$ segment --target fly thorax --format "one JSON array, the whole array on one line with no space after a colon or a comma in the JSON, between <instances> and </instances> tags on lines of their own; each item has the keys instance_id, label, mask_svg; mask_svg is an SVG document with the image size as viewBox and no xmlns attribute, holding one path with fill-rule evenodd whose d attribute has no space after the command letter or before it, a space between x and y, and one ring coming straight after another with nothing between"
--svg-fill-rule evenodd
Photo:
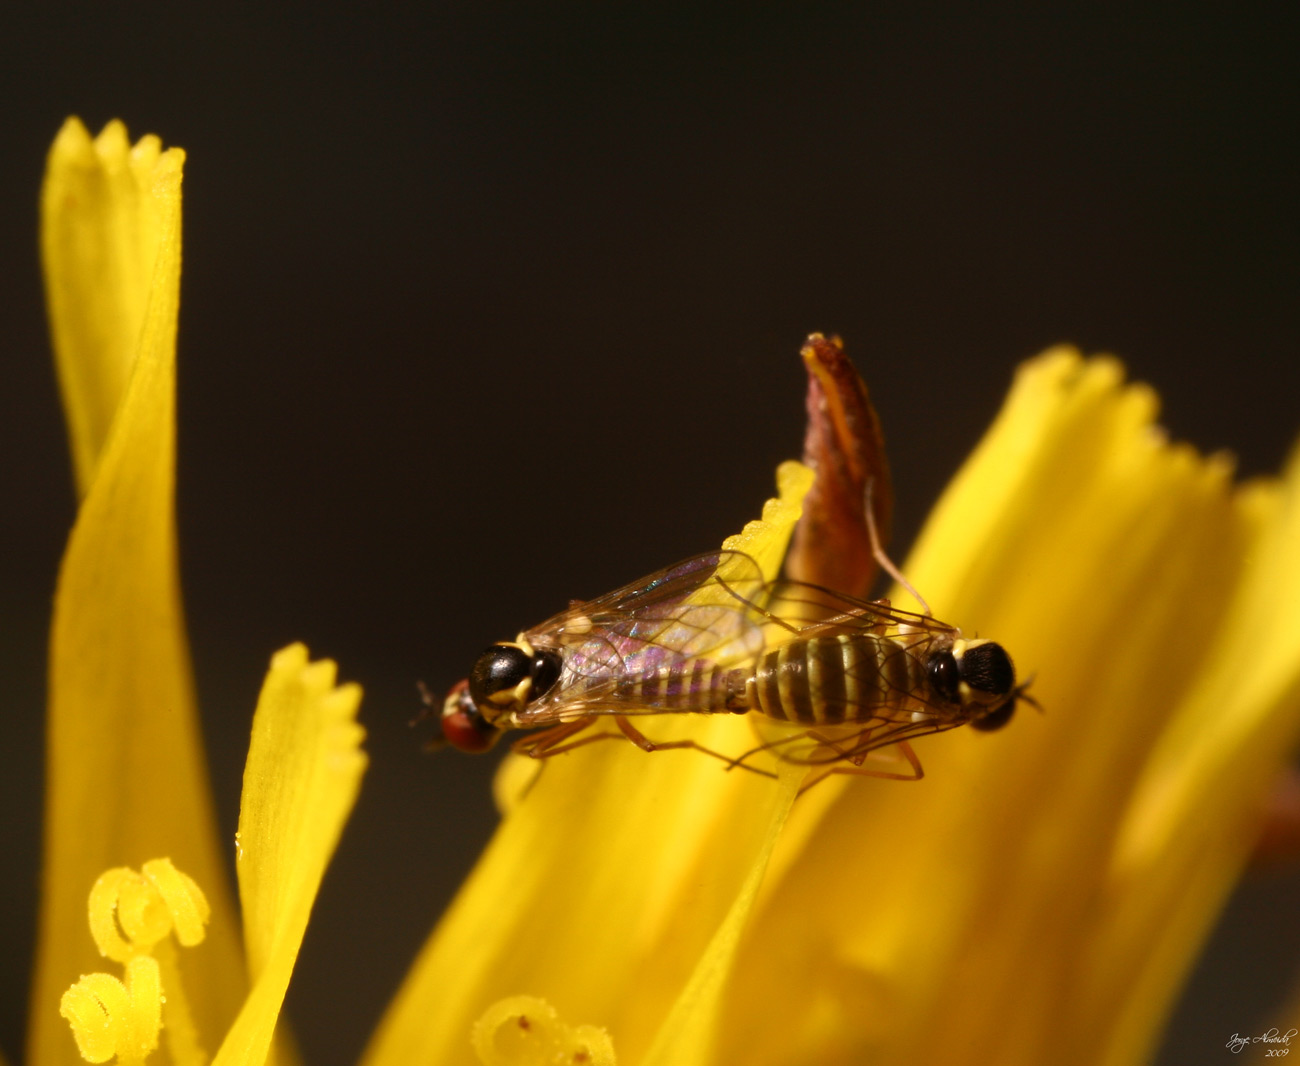
<instances>
[{"instance_id":1,"label":"fly thorax","mask_svg":"<svg viewBox=\"0 0 1300 1066\"><path fill-rule=\"evenodd\" d=\"M477 659L468 679L468 694L487 723L494 723L505 718L513 724L516 715L531 703L543 697L554 686L560 675L562 664L560 653L550 650L535 650L523 639L517 642L504 642L490 647Z\"/></svg>"},{"instance_id":2,"label":"fly thorax","mask_svg":"<svg viewBox=\"0 0 1300 1066\"><path fill-rule=\"evenodd\" d=\"M959 670L958 694L961 704L969 706L999 704L1007 699L1015 690L1015 671L1011 659L1001 645L989 640L981 639L965 640L959 639L953 643L952 653Z\"/></svg>"},{"instance_id":3,"label":"fly thorax","mask_svg":"<svg viewBox=\"0 0 1300 1066\"><path fill-rule=\"evenodd\" d=\"M1017 694L1015 669L1010 657L1001 645L987 639L959 640L953 643L952 653L957 669L956 695L963 709L972 716L972 724L977 728L988 730L1000 728L1010 717L1016 702Z\"/></svg>"}]
</instances>

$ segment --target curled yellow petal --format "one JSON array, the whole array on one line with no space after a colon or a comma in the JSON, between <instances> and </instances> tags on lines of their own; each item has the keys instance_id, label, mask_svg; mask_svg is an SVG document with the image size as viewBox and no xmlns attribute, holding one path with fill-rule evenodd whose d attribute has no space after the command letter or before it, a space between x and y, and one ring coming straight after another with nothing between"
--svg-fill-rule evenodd
<instances>
[{"instance_id":1,"label":"curled yellow petal","mask_svg":"<svg viewBox=\"0 0 1300 1066\"><path fill-rule=\"evenodd\" d=\"M588 1025L571 1026L564 1023L554 1008L544 1000L528 996L513 996L492 1005L472 1027L472 1044L482 1066L614 1066L617 1061L612 1040L604 1029Z\"/></svg>"},{"instance_id":2,"label":"curled yellow petal","mask_svg":"<svg viewBox=\"0 0 1300 1066\"><path fill-rule=\"evenodd\" d=\"M253 988L213 1062L218 1066L260 1066L266 1056L319 885L357 795L367 759L360 746L365 733L355 720L362 693L356 684L335 685L336 665L328 660L309 663L306 647L296 643L275 654L258 702L243 783L238 835L237 868L244 917L246 945Z\"/></svg>"},{"instance_id":3,"label":"curled yellow petal","mask_svg":"<svg viewBox=\"0 0 1300 1066\"><path fill-rule=\"evenodd\" d=\"M94 968L97 954L84 932L85 891L104 870L151 855L168 855L205 886L214 914L191 984L198 1027L214 1045L243 997L243 966L203 759L180 602L173 507L175 430L175 347L179 296L182 153L147 138L132 149L120 124L113 124L93 143L79 122L69 119L50 153L42 210L42 244L50 312L82 499L58 578L51 635L45 833L38 951L27 1061L54 1064L67 1051L67 1037L50 1007L74 975Z\"/></svg>"}]
</instances>

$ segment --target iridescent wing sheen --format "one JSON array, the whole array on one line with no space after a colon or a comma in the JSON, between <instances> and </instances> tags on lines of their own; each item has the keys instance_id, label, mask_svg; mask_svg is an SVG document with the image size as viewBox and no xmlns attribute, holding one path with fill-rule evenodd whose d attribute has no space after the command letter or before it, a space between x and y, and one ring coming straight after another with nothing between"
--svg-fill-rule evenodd
<instances>
[{"instance_id":1,"label":"iridescent wing sheen","mask_svg":"<svg viewBox=\"0 0 1300 1066\"><path fill-rule=\"evenodd\" d=\"M643 676L705 658L723 665L753 658L763 649L765 614L761 604L768 587L755 560L740 552L714 552L690 558L590 602L577 604L523 635L534 648L560 650L564 661L560 679L550 692L518 715L521 725L531 727L594 713L661 713L664 709L615 691L619 679Z\"/></svg>"},{"instance_id":2,"label":"iridescent wing sheen","mask_svg":"<svg viewBox=\"0 0 1300 1066\"><path fill-rule=\"evenodd\" d=\"M559 650L563 658L561 677L549 693L517 714L518 726L532 728L595 714L655 714L686 710L679 697L652 697L619 689L620 679L644 677L665 671L684 674L700 659L725 667L748 665L768 646L796 638L876 630L882 632L908 627L919 634L953 633L953 628L925 616L892 608L887 602L857 600L817 586L795 582L766 582L756 561L741 552L723 551L698 555L587 603L579 603L523 635L534 648Z\"/></svg>"},{"instance_id":3,"label":"iridescent wing sheen","mask_svg":"<svg viewBox=\"0 0 1300 1066\"><path fill-rule=\"evenodd\" d=\"M569 609L526 631L524 635L535 648L569 648L590 638L599 626L618 630L638 620L648 621L669 619L686 607L688 601L719 576L735 580L742 587L754 592L764 584L756 562L743 553L714 551L692 557L588 602L573 602ZM643 642L644 638L639 635L628 638L635 644Z\"/></svg>"}]
</instances>

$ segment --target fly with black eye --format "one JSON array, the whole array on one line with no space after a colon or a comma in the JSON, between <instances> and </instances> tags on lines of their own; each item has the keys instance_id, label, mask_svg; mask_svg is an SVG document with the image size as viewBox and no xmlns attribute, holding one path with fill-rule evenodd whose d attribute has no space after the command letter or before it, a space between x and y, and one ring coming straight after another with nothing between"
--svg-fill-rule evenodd
<instances>
[{"instance_id":1,"label":"fly with black eye","mask_svg":"<svg viewBox=\"0 0 1300 1066\"><path fill-rule=\"evenodd\" d=\"M442 731L449 744L466 751L487 751L508 730L541 730L516 742L515 751L541 758L601 739L623 736L645 749L694 748L750 770L749 757L767 749L783 759L834 772L918 780L923 771L908 741L965 724L986 732L1007 724L1019 699L1028 699L1003 646L988 640L963 638L960 630L926 615L894 608L886 601L860 601L811 584L765 581L756 561L739 551L722 551L693 557L598 599L577 605L510 641L491 646L478 658L468 679L452 688L441 710ZM778 726L780 737L733 758L688 741L651 742L633 722L638 716L678 714L754 714ZM864 767L868 754L893 745L908 763L908 773ZM616 729L593 728L611 722Z\"/></svg>"},{"instance_id":2,"label":"fly with black eye","mask_svg":"<svg viewBox=\"0 0 1300 1066\"><path fill-rule=\"evenodd\" d=\"M750 760L762 752L811 768L804 789L833 772L912 780L923 774L909 741L966 724L985 732L1005 726L1021 699L1034 705L1003 646L986 639L966 639L957 627L938 621L884 553L878 530L888 528L892 499L880 425L867 391L838 339L812 334L801 352L809 373L808 426L803 460L817 472L786 567L796 580L767 581L756 561L738 550L700 554L587 603L574 603L570 609L481 653L468 678L453 687L439 709L426 691L425 704L439 714L444 740L461 751L486 752L509 730L533 731L514 744L514 751L540 759L603 739L624 737L647 751L692 747L738 767L773 776ZM636 719L665 714L750 714L769 740L737 756L713 751L692 740L652 741L637 726ZM824 588L824 584L866 590L877 567L894 577L926 609L920 614ZM869 755L891 748L907 765L892 771L866 765Z\"/></svg>"}]
</instances>

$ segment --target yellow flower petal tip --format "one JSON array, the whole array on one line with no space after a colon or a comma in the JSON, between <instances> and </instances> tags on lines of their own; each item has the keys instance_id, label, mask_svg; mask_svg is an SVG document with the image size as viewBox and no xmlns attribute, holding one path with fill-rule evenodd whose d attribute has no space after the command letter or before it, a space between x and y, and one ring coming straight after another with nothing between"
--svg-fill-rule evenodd
<instances>
[{"instance_id":1,"label":"yellow flower petal tip","mask_svg":"<svg viewBox=\"0 0 1300 1066\"><path fill-rule=\"evenodd\" d=\"M264 728L271 744L291 741L296 734L304 743L303 751L312 751L328 760L327 770L347 779L365 769L366 757L361 747L366 731L354 720L362 698L362 687L352 682L337 684L337 663L328 659L309 661L309 650L300 642L284 648L274 654L264 683L254 724L255 738L261 735L258 727Z\"/></svg>"},{"instance_id":2,"label":"yellow flower petal tip","mask_svg":"<svg viewBox=\"0 0 1300 1066\"><path fill-rule=\"evenodd\" d=\"M481 1066L617 1066L612 1039L604 1029L590 1025L571 1026L561 1020L556 1010L543 999L529 996L513 996L498 1002L488 1009L472 1027L472 1044Z\"/></svg>"},{"instance_id":3,"label":"yellow flower petal tip","mask_svg":"<svg viewBox=\"0 0 1300 1066\"><path fill-rule=\"evenodd\" d=\"M149 134L132 147L124 124L112 120L94 140L79 119L67 119L49 153L41 200L41 246L51 330L78 485L83 494L88 488L137 356L157 281L155 268L165 247L179 245L180 180L185 153L176 147L163 152L160 139Z\"/></svg>"},{"instance_id":4,"label":"yellow flower petal tip","mask_svg":"<svg viewBox=\"0 0 1300 1066\"><path fill-rule=\"evenodd\" d=\"M92 935L101 954L118 962L126 962L138 955L148 953L158 941L174 931L181 946L195 946L203 940L210 911L208 901L197 884L164 858L145 862L140 873L125 867L108 870L96 882L89 896L89 921Z\"/></svg>"},{"instance_id":5,"label":"yellow flower petal tip","mask_svg":"<svg viewBox=\"0 0 1300 1066\"><path fill-rule=\"evenodd\" d=\"M792 531L802 512L803 499L811 487L815 476L810 468L796 461L786 461L779 466L776 473L778 496L765 502L761 518L748 523L741 532L726 539L722 549L744 552L756 560L769 580L775 578L781 566Z\"/></svg>"},{"instance_id":6,"label":"yellow flower petal tip","mask_svg":"<svg viewBox=\"0 0 1300 1066\"><path fill-rule=\"evenodd\" d=\"M120 1064L142 1063L149 1054L157 1049L162 1025L161 1017L163 998L158 962L147 956L140 956L127 963L125 982L103 972L86 975L64 993L60 1003L60 1014L69 1022L81 1057L90 1063L102 1063L116 1057Z\"/></svg>"},{"instance_id":7,"label":"yellow flower petal tip","mask_svg":"<svg viewBox=\"0 0 1300 1066\"><path fill-rule=\"evenodd\" d=\"M320 703L328 710L335 712L331 717L351 718L360 702L361 688L353 682L336 685L337 663L328 659L310 661L308 648L300 643L295 643L276 652L272 657L263 694L272 690L279 698L302 699Z\"/></svg>"},{"instance_id":8,"label":"yellow flower petal tip","mask_svg":"<svg viewBox=\"0 0 1300 1066\"><path fill-rule=\"evenodd\" d=\"M236 864L244 921L244 938L252 989L213 1061L213 1066L240 1066L267 1061L282 1004L322 879L356 799L368 758L361 746L366 732L355 720L363 692L355 683L336 684L337 665L331 660L310 661L307 647L296 642L273 655L255 711L244 777L236 842Z\"/></svg>"}]
</instances>

